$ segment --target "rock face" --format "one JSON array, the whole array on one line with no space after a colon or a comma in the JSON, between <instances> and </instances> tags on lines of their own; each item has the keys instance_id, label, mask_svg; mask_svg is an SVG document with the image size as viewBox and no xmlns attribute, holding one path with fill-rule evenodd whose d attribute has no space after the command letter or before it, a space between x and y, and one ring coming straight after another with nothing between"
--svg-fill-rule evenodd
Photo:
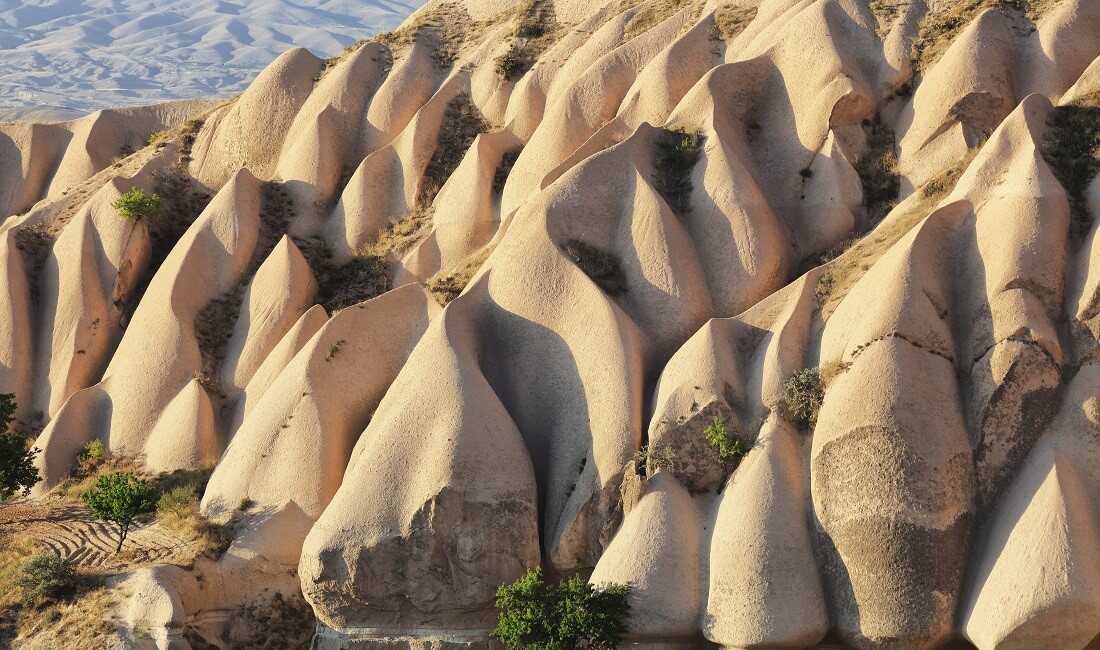
<instances>
[{"instance_id":1,"label":"rock face","mask_svg":"<svg viewBox=\"0 0 1100 650\"><path fill-rule=\"evenodd\" d=\"M543 0L521 4L430 2L401 28L326 62L301 49L286 52L242 95L112 167L89 152L121 139L129 126L106 113L79 126L0 125L0 185L0 323L0 390L16 393L24 420L42 419L39 494L65 478L82 445L93 438L157 471L213 468L201 509L212 520L242 524L226 555L193 568L143 572L129 623L180 643L182 626L269 593L301 592L318 618L317 648L479 647L489 642L495 590L533 567L633 585L628 640L643 646L926 648L1084 648L1099 636L1100 384L1100 272L1100 4L1091 0L1008 2L801 0L606 4ZM131 186L165 194L164 219L125 223L110 204ZM715 444L740 445L743 454L722 458Z\"/></svg>"}]
</instances>

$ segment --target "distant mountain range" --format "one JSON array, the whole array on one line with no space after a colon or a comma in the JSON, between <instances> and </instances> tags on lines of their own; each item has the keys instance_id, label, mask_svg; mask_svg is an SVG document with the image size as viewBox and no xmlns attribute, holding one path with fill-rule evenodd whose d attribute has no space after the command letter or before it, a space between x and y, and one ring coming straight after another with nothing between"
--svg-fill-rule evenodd
<instances>
[{"instance_id":1,"label":"distant mountain range","mask_svg":"<svg viewBox=\"0 0 1100 650\"><path fill-rule=\"evenodd\" d=\"M395 27L422 2L418 0L331 0L325 1L253 0L233 2L221 0L0 0L0 119L64 119L101 108L141 104L182 98L223 96L240 92L263 67L288 47L302 46L321 56L332 55L354 41Z\"/></svg>"}]
</instances>

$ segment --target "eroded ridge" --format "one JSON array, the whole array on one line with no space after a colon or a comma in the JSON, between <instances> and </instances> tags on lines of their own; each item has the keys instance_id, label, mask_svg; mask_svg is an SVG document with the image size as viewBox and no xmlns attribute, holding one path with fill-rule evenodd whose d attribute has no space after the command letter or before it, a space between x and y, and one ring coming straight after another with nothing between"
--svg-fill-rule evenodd
<instances>
[{"instance_id":1,"label":"eroded ridge","mask_svg":"<svg viewBox=\"0 0 1100 650\"><path fill-rule=\"evenodd\" d=\"M669 646L919 648L1084 647L1100 634L1100 582L1093 559L1097 489L1095 402L1100 293L1092 269L1100 204L1100 5L1090 0L946 2L932 1L528 2L515 5L431 1L396 31L355 45L327 62L294 48L272 63L240 97L184 119L160 108L161 135L106 113L82 125L0 127L0 143L29 163L0 165L0 211L13 214L0 225L0 390L16 393L24 422L41 422L38 495L65 481L82 446L92 440L156 473L213 467L200 513L236 531L224 555L133 573L129 625L173 638L221 638L225 616L273 593L307 600L319 623L315 647L482 646L496 619L495 590L532 569L632 585L628 640ZM165 194L171 207L159 221L125 222L111 204L131 187ZM48 542L78 558L99 558L94 534L78 527ZM90 153L120 149L131 138L136 149L118 162Z\"/></svg>"}]
</instances>

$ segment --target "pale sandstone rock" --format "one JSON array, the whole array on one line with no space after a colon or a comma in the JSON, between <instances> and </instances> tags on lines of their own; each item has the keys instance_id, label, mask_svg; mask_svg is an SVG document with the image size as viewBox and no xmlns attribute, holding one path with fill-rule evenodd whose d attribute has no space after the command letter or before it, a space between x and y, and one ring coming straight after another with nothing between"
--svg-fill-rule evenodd
<instances>
[{"instance_id":1,"label":"pale sandstone rock","mask_svg":"<svg viewBox=\"0 0 1100 650\"><path fill-rule=\"evenodd\" d=\"M298 48L289 50L270 64L240 97L210 114L194 142L189 169L195 178L208 185L218 187L227 182L237 169L245 167L260 178L269 179L275 170L286 133L313 89L313 79L321 70L321 61L306 50Z\"/></svg>"},{"instance_id":2,"label":"pale sandstone rock","mask_svg":"<svg viewBox=\"0 0 1100 650\"><path fill-rule=\"evenodd\" d=\"M262 593L306 594L320 619L318 648L486 647L494 590L533 566L636 584L630 643L646 648L689 647L705 638L728 647L806 647L827 639L861 648L927 648L970 641L981 648L1084 647L1100 634L1095 566L1097 281L1092 262L1100 228L1076 241L1055 155L1079 146L1067 132L1052 153L1051 103L1095 102L1100 4L1077 0L977 11L934 65L912 79L911 46L923 14L951 3L781 0L678 6L560 1L518 6L472 0L424 7L404 30L352 51L330 69L301 49L283 55L239 98L210 114L182 168L218 197L164 260L142 296L134 272L145 254L105 210L111 195L177 163L186 140L113 168L112 158L153 124L179 123L183 112L105 113L51 128L0 126L0 213L30 211L0 223L0 390L16 392L24 418L39 407L52 417L38 438L39 494L66 477L81 446L95 437L156 471L217 465L202 507L220 521L237 518L238 536L224 557L140 573L124 624L170 646L197 629L204 638L230 638L234 610ZM409 247L388 255L394 291L329 317L314 301L318 279L290 236L278 242L262 219L258 175L292 195L290 235L329 245L332 264L346 261L421 206L428 163L442 140L446 106L461 93L487 123L469 150L448 152L454 165ZM816 366L828 379L817 424L801 428L785 420L785 382L795 371ZM73 361L67 336L100 316L124 326L111 301L116 291L139 302L120 343L96 340L95 359ZM214 363L195 338L195 319L214 300L237 294L242 309ZM719 461L703 430L716 417L751 450L738 467ZM473 278L442 312L422 288L400 285L453 273ZM42 274L14 246L30 226L57 238ZM661 152L675 128L702 136L697 162L690 166ZM529 46L542 52L518 81L501 76L502 56ZM887 204L894 155L905 200L868 234L866 217ZM841 258L794 278L851 237L861 237ZM502 189L492 187L505 154L523 148ZM542 12L547 40L519 32L531 12ZM1100 181L1091 180L1083 202L1100 212ZM666 172L680 164L679 195L670 194ZM906 83L916 84L912 99L894 95Z\"/></svg>"},{"instance_id":3,"label":"pale sandstone rock","mask_svg":"<svg viewBox=\"0 0 1100 650\"><path fill-rule=\"evenodd\" d=\"M408 626L481 630L491 627L493 598L497 584L513 580L539 561L535 474L516 426L473 362L477 351L475 332L465 311L472 306L469 294L456 300L433 322L381 403L353 452L346 479L305 540L299 569L303 591L323 623L333 627L369 627L396 634ZM449 342L454 346L448 355L436 357L433 352Z\"/></svg>"},{"instance_id":4,"label":"pale sandstone rock","mask_svg":"<svg viewBox=\"0 0 1100 650\"><path fill-rule=\"evenodd\" d=\"M645 483L645 493L597 564L588 581L598 587L608 583L631 584L629 599L631 610L629 636L691 639L695 635L701 604L702 549L701 516L689 493L668 472L658 472Z\"/></svg>"},{"instance_id":5,"label":"pale sandstone rock","mask_svg":"<svg viewBox=\"0 0 1100 650\"><path fill-rule=\"evenodd\" d=\"M139 285L147 271L152 246L148 226L143 220L129 220L119 216L112 204L123 193L134 187L148 191L152 182L151 173L132 180L113 179L95 194L55 241L45 261L42 275L39 279L40 311L47 325L39 332L38 372L34 408L52 417L71 394L98 381L120 339Z\"/></svg>"},{"instance_id":6,"label":"pale sandstone rock","mask_svg":"<svg viewBox=\"0 0 1100 650\"><path fill-rule=\"evenodd\" d=\"M822 639L829 627L823 590L814 555L809 519L809 481L804 467L809 444L792 425L773 415L764 425L755 447L744 459L718 498L709 540L709 588L701 627L707 639L727 647L811 647Z\"/></svg>"}]
</instances>

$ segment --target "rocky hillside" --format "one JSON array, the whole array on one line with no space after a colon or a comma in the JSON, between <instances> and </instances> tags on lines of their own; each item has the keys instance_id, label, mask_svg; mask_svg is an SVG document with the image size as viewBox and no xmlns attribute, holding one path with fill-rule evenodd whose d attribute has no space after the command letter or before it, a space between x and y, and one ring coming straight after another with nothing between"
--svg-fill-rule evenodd
<instances>
[{"instance_id":1,"label":"rocky hillside","mask_svg":"<svg viewBox=\"0 0 1100 650\"><path fill-rule=\"evenodd\" d=\"M416 0L217 0L5 0L0 6L0 120L67 120L106 106L130 106L174 99L230 96L241 92L261 69L292 44L311 49L314 53L333 54L359 38L397 27L422 1Z\"/></svg>"},{"instance_id":2,"label":"rocky hillside","mask_svg":"<svg viewBox=\"0 0 1100 650\"><path fill-rule=\"evenodd\" d=\"M304 595L319 621L315 648L482 647L495 620L494 591L530 569L631 585L629 637L645 647L999 648L1085 648L1100 634L1100 301L1100 2L1089 0L617 0L604 4L566 0L435 0L393 31L324 61L299 48L282 54L238 98L171 127L126 156L154 128L102 114L60 135L44 126L0 126L0 307L0 392L15 393L27 426L39 425L39 496L66 480L82 447L94 439L153 473L213 468L200 505L211 522L236 522L228 551L184 566L150 566L128 575L123 627L161 647L223 645L231 612L273 594ZM164 200L156 219L123 220L111 204L135 186Z\"/></svg>"}]
</instances>

